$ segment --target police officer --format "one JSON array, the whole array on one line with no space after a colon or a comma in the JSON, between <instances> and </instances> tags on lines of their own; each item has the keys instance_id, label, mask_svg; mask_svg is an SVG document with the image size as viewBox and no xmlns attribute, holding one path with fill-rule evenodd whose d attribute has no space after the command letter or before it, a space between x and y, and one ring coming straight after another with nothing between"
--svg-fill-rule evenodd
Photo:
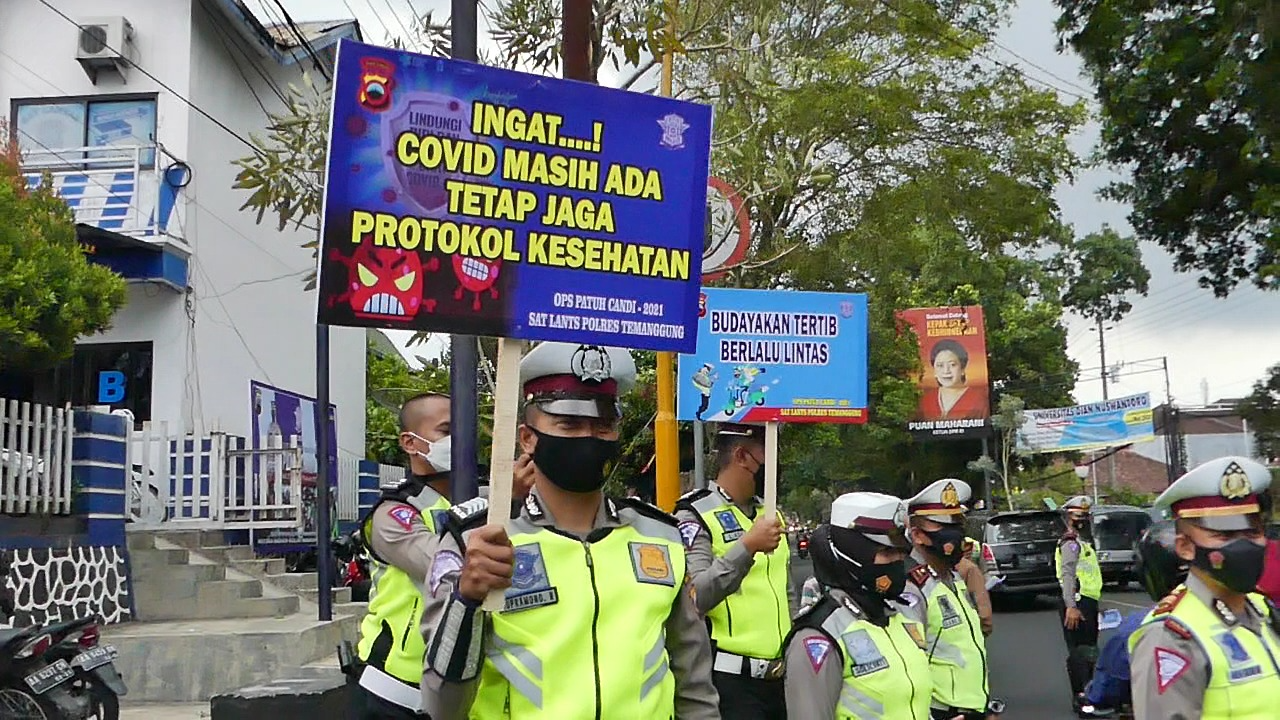
<instances>
[{"instance_id":1,"label":"police officer","mask_svg":"<svg viewBox=\"0 0 1280 720\"><path fill-rule=\"evenodd\" d=\"M1096 552L1092 545L1091 500L1083 495L1070 498L1061 508L1066 522L1066 529L1055 550L1055 568L1061 592L1062 603L1059 612L1068 653L1066 664L1074 704L1078 709L1087 682L1098 658L1098 616L1103 580Z\"/></svg>"},{"instance_id":2,"label":"police officer","mask_svg":"<svg viewBox=\"0 0 1280 720\"><path fill-rule=\"evenodd\" d=\"M1204 463L1182 476L1155 500L1158 507L1171 507L1176 524L1175 551L1191 567L1186 581L1160 602L1129 640L1134 707L1137 720L1175 720L1280 717L1280 612L1254 591L1263 569L1266 547L1259 496L1267 492L1271 481L1267 467L1245 457L1224 457Z\"/></svg>"},{"instance_id":3,"label":"police officer","mask_svg":"<svg viewBox=\"0 0 1280 720\"><path fill-rule=\"evenodd\" d=\"M782 518L763 519L765 452L762 426L726 425L719 430L716 440L719 471L715 483L681 497L676 507L679 530L687 549L688 565L698 610L706 615L714 651L714 680L719 693L721 714L726 717L749 717L769 720L786 718L780 649L791 628L792 609L798 609L798 595L789 573L790 544L784 541Z\"/></svg>"},{"instance_id":4,"label":"police officer","mask_svg":"<svg viewBox=\"0 0 1280 720\"><path fill-rule=\"evenodd\" d=\"M815 576L824 591L817 603L796 618L795 627L784 646L787 709L793 719L817 720L823 718L891 718L895 720L929 720L933 679L924 646L924 634L919 624L905 621L890 602L901 595L906 585L905 559L911 547L905 536L905 507L900 499L879 493L861 492L842 495L832 503L830 524L821 526L813 533L811 548Z\"/></svg>"},{"instance_id":5,"label":"police officer","mask_svg":"<svg viewBox=\"0 0 1280 720\"><path fill-rule=\"evenodd\" d=\"M448 498L451 465L450 440L450 398L444 394L428 393L412 397L401 406L399 446L409 456L409 474L403 481L383 488L381 497L362 522L362 539L372 558L370 605L360 627L359 657L365 666L358 680L364 698L362 719L419 717L421 695L419 687L425 648L418 630L422 599L419 589L427 577L439 543L438 530L441 518L450 505Z\"/></svg>"},{"instance_id":6,"label":"police officer","mask_svg":"<svg viewBox=\"0 0 1280 720\"><path fill-rule=\"evenodd\" d=\"M954 479L942 479L930 485L908 501L910 537L915 547L909 560L908 581L900 606L905 620L923 624L926 650L933 676L932 718L978 720L986 717L990 701L985 641L975 604L964 582L955 569L964 553L964 505L972 496L968 483Z\"/></svg>"},{"instance_id":7,"label":"police officer","mask_svg":"<svg viewBox=\"0 0 1280 720\"><path fill-rule=\"evenodd\" d=\"M1087 685L1082 705L1076 711L1081 718L1112 717L1121 709L1131 704L1129 638L1146 619L1150 608L1129 614L1115 630L1103 646L1092 678ZM1188 565L1178 557L1175 550L1175 525L1173 521L1166 520L1155 523L1144 532L1137 545L1138 574L1153 602L1169 594L1186 579Z\"/></svg>"},{"instance_id":8,"label":"police officer","mask_svg":"<svg viewBox=\"0 0 1280 720\"><path fill-rule=\"evenodd\" d=\"M424 706L433 718L451 718L468 713L477 718L718 718L717 695L711 680L711 647L687 580L685 554L675 518L635 499L610 500L601 493L608 465L618 456L619 396L634 384L635 366L628 350L545 342L531 350L519 366L526 408L518 439L524 452L533 458L534 489L510 523L510 539L502 526L485 526L486 503L479 499L450 509L447 532L428 579L428 600L422 623L428 649L423 681ZM479 607L490 590L505 590L503 610L488 614Z\"/></svg>"},{"instance_id":9,"label":"police officer","mask_svg":"<svg viewBox=\"0 0 1280 720\"><path fill-rule=\"evenodd\" d=\"M980 619L984 636L989 636L993 628L993 609L986 583L986 569L982 554L982 546L978 540L966 536L964 540L964 551L963 556L956 566L956 570L963 580L969 593L972 597Z\"/></svg>"}]
</instances>

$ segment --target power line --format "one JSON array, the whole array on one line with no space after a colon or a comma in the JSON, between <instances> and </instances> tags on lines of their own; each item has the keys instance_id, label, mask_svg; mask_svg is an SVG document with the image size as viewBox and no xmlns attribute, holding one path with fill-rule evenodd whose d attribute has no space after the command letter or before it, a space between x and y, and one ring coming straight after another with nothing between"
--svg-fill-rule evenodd
<instances>
[{"instance_id":1,"label":"power line","mask_svg":"<svg viewBox=\"0 0 1280 720\"><path fill-rule=\"evenodd\" d=\"M312 60L314 68L328 81L332 81L332 77L325 68L321 59L305 35L293 20L284 6L281 0L274 0L275 4L280 10L285 20L286 26L296 37Z\"/></svg>"}]
</instances>

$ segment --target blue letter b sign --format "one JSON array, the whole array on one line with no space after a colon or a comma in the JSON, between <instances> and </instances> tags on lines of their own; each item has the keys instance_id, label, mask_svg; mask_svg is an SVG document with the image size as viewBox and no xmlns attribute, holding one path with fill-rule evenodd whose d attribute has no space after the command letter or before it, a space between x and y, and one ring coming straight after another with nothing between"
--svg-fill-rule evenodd
<instances>
[{"instance_id":1,"label":"blue letter b sign","mask_svg":"<svg viewBox=\"0 0 1280 720\"><path fill-rule=\"evenodd\" d=\"M98 403L114 403L122 401L125 395L126 377L121 371L103 371L99 373Z\"/></svg>"}]
</instances>

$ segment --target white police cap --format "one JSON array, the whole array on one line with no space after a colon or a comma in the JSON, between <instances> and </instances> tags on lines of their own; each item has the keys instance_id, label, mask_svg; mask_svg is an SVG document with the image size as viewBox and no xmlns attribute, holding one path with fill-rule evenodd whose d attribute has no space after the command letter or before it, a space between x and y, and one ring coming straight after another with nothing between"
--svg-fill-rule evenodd
<instances>
[{"instance_id":1,"label":"white police cap","mask_svg":"<svg viewBox=\"0 0 1280 720\"><path fill-rule=\"evenodd\" d=\"M965 482L957 479L945 478L931 484L907 501L910 516L923 517L938 523L955 524L963 521L965 510L964 504L970 500L972 493L970 486Z\"/></svg>"},{"instance_id":2,"label":"white police cap","mask_svg":"<svg viewBox=\"0 0 1280 720\"><path fill-rule=\"evenodd\" d=\"M589 417L619 417L617 398L631 389L636 381L636 368L631 352L622 348L555 342L543 342L534 347L520 362L520 380L524 400L550 414Z\"/></svg>"},{"instance_id":3,"label":"white police cap","mask_svg":"<svg viewBox=\"0 0 1280 720\"><path fill-rule=\"evenodd\" d=\"M1249 516L1262 513L1259 495L1268 491L1271 481L1271 475L1267 468L1257 461L1242 456L1229 456L1208 461L1187 472L1167 488L1155 501L1156 507L1170 507L1175 518L1188 520L1207 528L1221 531L1244 530L1253 526L1257 521Z\"/></svg>"},{"instance_id":4,"label":"white police cap","mask_svg":"<svg viewBox=\"0 0 1280 720\"><path fill-rule=\"evenodd\" d=\"M889 547L908 548L909 544L905 535L906 507L901 499L886 494L871 492L855 492L841 495L832 502L830 520L832 526L855 530L874 543Z\"/></svg>"},{"instance_id":5,"label":"white police cap","mask_svg":"<svg viewBox=\"0 0 1280 720\"><path fill-rule=\"evenodd\" d=\"M1091 512L1092 505L1092 501L1088 496L1082 495L1078 495L1069 499L1060 507L1064 511L1074 510L1084 512Z\"/></svg>"}]
</instances>

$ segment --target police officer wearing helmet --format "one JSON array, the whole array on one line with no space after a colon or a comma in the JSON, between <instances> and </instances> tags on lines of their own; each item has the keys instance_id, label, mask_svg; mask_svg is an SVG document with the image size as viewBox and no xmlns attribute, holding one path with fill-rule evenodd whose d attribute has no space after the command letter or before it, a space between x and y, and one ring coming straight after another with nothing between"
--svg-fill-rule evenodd
<instances>
[{"instance_id":1,"label":"police officer wearing helmet","mask_svg":"<svg viewBox=\"0 0 1280 720\"><path fill-rule=\"evenodd\" d=\"M1074 704L1078 709L1087 682L1092 673L1097 657L1099 600L1101 596L1103 581L1096 551L1092 545L1091 501L1086 495L1071 497L1061 508L1066 522L1066 531L1059 540L1055 553L1055 568L1061 591L1062 605L1059 612L1068 653L1066 664Z\"/></svg>"},{"instance_id":2,"label":"police officer wearing helmet","mask_svg":"<svg viewBox=\"0 0 1280 720\"><path fill-rule=\"evenodd\" d=\"M368 611L361 624L358 654L364 666L359 678L363 720L420 717L420 684L425 648L418 629L422 603L420 588L427 577L439 544L439 522L450 505L448 498L451 466L450 439L450 397L428 392L404 401L399 414L400 448L409 456L409 474L403 481L381 488L381 497L365 517L361 528L362 542L371 555L372 581Z\"/></svg>"},{"instance_id":3,"label":"police officer wearing helmet","mask_svg":"<svg viewBox=\"0 0 1280 720\"><path fill-rule=\"evenodd\" d=\"M900 614L891 602L901 595L907 582L905 560L911 547L905 536L905 508L901 499L878 493L861 492L842 495L832 503L830 524L820 526L813 533L811 547L815 577L823 590L819 600L795 619L795 627L784 645L787 710L792 718L892 718L896 720L928 720L931 716L932 676L921 626Z\"/></svg>"},{"instance_id":4,"label":"police officer wearing helmet","mask_svg":"<svg viewBox=\"0 0 1280 720\"><path fill-rule=\"evenodd\" d=\"M428 648L422 686L425 709L436 719L468 714L478 718L718 718L717 695L711 680L710 644L687 582L683 544L673 517L636 499L608 499L602 492L608 466L619 455L619 396L635 383L635 364L625 349L547 342L532 349L519 366L526 408L518 436L522 451L531 457L535 486L508 527L485 525L486 503L478 499L451 509L446 533L430 575L428 602L422 625ZM479 607L490 590L505 590L504 609L490 614ZM465 561L456 561L465 546Z\"/></svg>"},{"instance_id":5,"label":"police officer wearing helmet","mask_svg":"<svg viewBox=\"0 0 1280 720\"><path fill-rule=\"evenodd\" d=\"M726 717L751 717L766 720L786 718L780 649L791 628L792 608L798 609L798 595L789 572L789 545L784 539L781 516L765 521L763 514L765 451L763 427L726 424L719 429L716 440L719 473L711 486L685 495L677 502L676 515L687 550L688 566L698 610L706 615L714 651L714 679L720 698L720 712Z\"/></svg>"},{"instance_id":6,"label":"police officer wearing helmet","mask_svg":"<svg viewBox=\"0 0 1280 720\"><path fill-rule=\"evenodd\" d=\"M1175 521L1175 552L1190 568L1187 580L1158 604L1129 639L1131 678L1135 715L1138 720L1219 720L1223 718L1274 718L1280 715L1276 702L1280 697L1280 621L1277 609L1254 591L1263 569L1266 545L1260 496L1267 492L1272 478L1266 466L1245 457L1224 457L1202 464L1182 476L1158 497L1155 506L1171 508Z\"/></svg>"},{"instance_id":7,"label":"police officer wearing helmet","mask_svg":"<svg viewBox=\"0 0 1280 720\"><path fill-rule=\"evenodd\" d=\"M1146 619L1150 608L1129 614L1113 632L1101 649L1096 667L1077 712L1081 718L1112 717L1122 708L1131 704L1129 638ZM1137 545L1137 572L1154 603L1170 593L1186 579L1187 563L1177 556L1175 549L1175 523L1169 519L1152 524L1142 535Z\"/></svg>"},{"instance_id":8,"label":"police officer wearing helmet","mask_svg":"<svg viewBox=\"0 0 1280 720\"><path fill-rule=\"evenodd\" d=\"M929 659L933 679L932 718L975 720L987 717L989 707L994 713L1001 708L989 698L987 655L981 621L973 599L956 568L964 554L964 505L972 498L969 484L955 479L943 479L929 485L908 501L909 531L914 549L908 561L908 582L899 607L906 620L922 624L924 631L926 653Z\"/></svg>"}]
</instances>

